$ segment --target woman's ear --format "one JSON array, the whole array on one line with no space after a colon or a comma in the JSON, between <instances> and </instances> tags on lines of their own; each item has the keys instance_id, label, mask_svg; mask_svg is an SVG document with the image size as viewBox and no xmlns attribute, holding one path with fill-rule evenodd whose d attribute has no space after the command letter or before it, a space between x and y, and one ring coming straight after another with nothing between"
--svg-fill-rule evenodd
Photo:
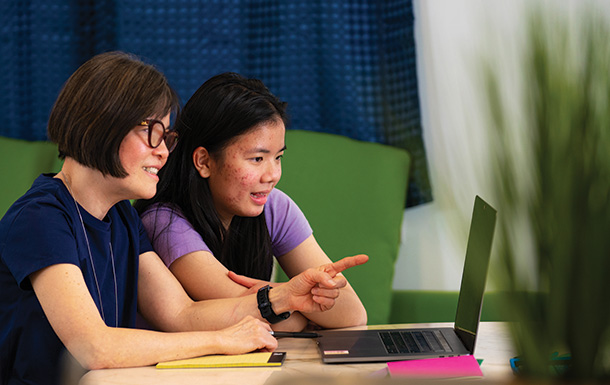
<instances>
[{"instance_id":1,"label":"woman's ear","mask_svg":"<svg viewBox=\"0 0 610 385\"><path fill-rule=\"evenodd\" d=\"M195 167L198 171L201 177L207 178L211 175L210 168L210 156L206 148L200 146L194 150L193 155L193 162Z\"/></svg>"}]
</instances>

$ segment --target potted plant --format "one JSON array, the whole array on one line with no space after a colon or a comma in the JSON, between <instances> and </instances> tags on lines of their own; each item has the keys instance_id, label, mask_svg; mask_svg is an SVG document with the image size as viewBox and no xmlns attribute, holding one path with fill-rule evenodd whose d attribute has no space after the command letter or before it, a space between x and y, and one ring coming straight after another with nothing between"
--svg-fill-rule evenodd
<instances>
[{"instance_id":1,"label":"potted plant","mask_svg":"<svg viewBox=\"0 0 610 385\"><path fill-rule=\"evenodd\" d=\"M522 91L515 109L515 100L507 97L496 66L487 65L485 82L492 128L491 155L495 162L498 216L497 247L503 280L509 292L507 310L517 319L512 328L515 344L522 363L521 371L526 377L555 381L610 382L610 30L607 16L584 8L579 12L569 14L532 12L523 46L523 59L518 86ZM552 365L554 353L571 357L563 366Z\"/></svg>"}]
</instances>

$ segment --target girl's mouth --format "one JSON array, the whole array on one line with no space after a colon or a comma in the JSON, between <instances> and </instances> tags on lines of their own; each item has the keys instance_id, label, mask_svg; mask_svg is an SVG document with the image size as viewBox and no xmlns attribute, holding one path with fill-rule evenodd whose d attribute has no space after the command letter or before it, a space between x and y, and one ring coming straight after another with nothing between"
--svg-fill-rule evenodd
<instances>
[{"instance_id":1,"label":"girl's mouth","mask_svg":"<svg viewBox=\"0 0 610 385\"><path fill-rule=\"evenodd\" d=\"M259 205L263 205L266 203L268 195L268 193L251 193L250 195L255 203Z\"/></svg>"}]
</instances>

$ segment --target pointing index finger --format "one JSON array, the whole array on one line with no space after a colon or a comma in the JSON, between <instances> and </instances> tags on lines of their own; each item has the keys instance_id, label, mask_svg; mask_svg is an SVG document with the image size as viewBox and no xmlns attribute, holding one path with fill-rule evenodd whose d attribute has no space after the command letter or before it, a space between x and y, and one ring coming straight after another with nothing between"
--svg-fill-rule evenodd
<instances>
[{"instance_id":1,"label":"pointing index finger","mask_svg":"<svg viewBox=\"0 0 610 385\"><path fill-rule=\"evenodd\" d=\"M367 262L369 258L368 256L363 254L343 258L338 261L328 265L325 271L333 277L337 274L349 268L356 266L361 265Z\"/></svg>"}]
</instances>

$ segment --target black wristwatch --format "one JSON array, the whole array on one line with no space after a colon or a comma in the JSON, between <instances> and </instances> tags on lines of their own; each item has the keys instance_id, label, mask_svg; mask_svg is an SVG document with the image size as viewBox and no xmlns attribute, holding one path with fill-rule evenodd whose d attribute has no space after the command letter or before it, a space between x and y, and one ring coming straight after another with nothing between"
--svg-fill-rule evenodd
<instances>
[{"instance_id":1,"label":"black wristwatch","mask_svg":"<svg viewBox=\"0 0 610 385\"><path fill-rule=\"evenodd\" d=\"M258 290L257 297L258 307L263 318L267 320L269 323L274 324L280 322L289 318L291 314L290 312L285 312L278 315L273 311L269 298L269 290L271 289L269 285L266 285Z\"/></svg>"}]
</instances>

